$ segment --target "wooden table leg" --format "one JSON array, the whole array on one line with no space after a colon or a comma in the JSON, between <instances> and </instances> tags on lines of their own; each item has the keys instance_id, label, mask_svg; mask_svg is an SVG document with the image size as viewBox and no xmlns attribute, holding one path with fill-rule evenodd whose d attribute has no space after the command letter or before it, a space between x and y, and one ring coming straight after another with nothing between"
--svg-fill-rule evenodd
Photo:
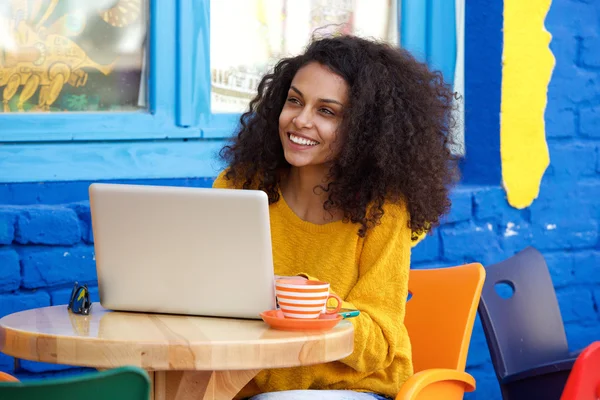
<instances>
[{"instance_id":1,"label":"wooden table leg","mask_svg":"<svg viewBox=\"0 0 600 400\"><path fill-rule=\"evenodd\" d=\"M155 377L155 375L154 371L147 371L150 381L150 391L149 400L154 400L155 396L154 395Z\"/></svg>"},{"instance_id":2,"label":"wooden table leg","mask_svg":"<svg viewBox=\"0 0 600 400\"><path fill-rule=\"evenodd\" d=\"M153 376L153 400L231 400L260 370L239 370L237 371L154 371Z\"/></svg>"}]
</instances>

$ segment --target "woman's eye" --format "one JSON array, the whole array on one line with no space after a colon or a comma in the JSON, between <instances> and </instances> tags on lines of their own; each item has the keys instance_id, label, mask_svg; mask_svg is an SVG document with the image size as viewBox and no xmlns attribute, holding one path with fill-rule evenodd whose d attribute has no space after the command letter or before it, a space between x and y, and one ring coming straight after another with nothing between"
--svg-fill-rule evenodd
<instances>
[{"instance_id":1,"label":"woman's eye","mask_svg":"<svg viewBox=\"0 0 600 400\"><path fill-rule=\"evenodd\" d=\"M324 108L323 107L320 111L325 114L333 116L334 115L335 115L331 110Z\"/></svg>"},{"instance_id":2,"label":"woman's eye","mask_svg":"<svg viewBox=\"0 0 600 400\"><path fill-rule=\"evenodd\" d=\"M291 97L290 99L289 97L287 101L294 104L300 104L300 101L298 99Z\"/></svg>"}]
</instances>

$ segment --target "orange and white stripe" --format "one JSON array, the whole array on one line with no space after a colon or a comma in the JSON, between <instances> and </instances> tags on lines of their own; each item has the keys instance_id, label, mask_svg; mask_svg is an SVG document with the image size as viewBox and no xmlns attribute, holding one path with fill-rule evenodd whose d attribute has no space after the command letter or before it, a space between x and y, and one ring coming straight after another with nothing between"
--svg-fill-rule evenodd
<instances>
[{"instance_id":1,"label":"orange and white stripe","mask_svg":"<svg viewBox=\"0 0 600 400\"><path fill-rule=\"evenodd\" d=\"M309 284L287 283L284 281L276 281L276 294L279 305L286 318L311 319L318 318L321 313L325 311L326 304L329 297L329 284Z\"/></svg>"}]
</instances>

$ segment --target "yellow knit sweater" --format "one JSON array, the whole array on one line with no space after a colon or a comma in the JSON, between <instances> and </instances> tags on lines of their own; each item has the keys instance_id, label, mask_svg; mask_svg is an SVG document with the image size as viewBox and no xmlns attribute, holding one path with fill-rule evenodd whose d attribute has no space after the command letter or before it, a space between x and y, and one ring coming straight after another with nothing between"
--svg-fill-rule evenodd
<instances>
[{"instance_id":1,"label":"yellow knit sweater","mask_svg":"<svg viewBox=\"0 0 600 400\"><path fill-rule=\"evenodd\" d=\"M343 307L361 310L360 317L350 319L355 329L354 353L340 361L304 367L266 370L259 373L238 396L242 398L264 392L298 389L345 389L374 392L393 397L397 394L403 382L413 373L409 337L404 323L411 245L411 231L407 224L408 213L405 206L386 204L380 225L368 231L364 239L357 235L358 225L339 221L320 225L303 221L289 207L281 195L279 202L270 205L270 216L273 254L275 274L285 276L302 275L331 283L331 289L344 300ZM216 188L233 188L231 182L226 180L222 173L212 185Z\"/></svg>"}]
</instances>

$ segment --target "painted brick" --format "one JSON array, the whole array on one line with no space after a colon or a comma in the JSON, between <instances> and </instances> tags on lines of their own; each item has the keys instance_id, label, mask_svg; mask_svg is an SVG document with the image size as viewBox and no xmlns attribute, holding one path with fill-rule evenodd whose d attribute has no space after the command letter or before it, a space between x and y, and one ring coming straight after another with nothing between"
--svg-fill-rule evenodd
<instances>
[{"instance_id":1,"label":"painted brick","mask_svg":"<svg viewBox=\"0 0 600 400\"><path fill-rule=\"evenodd\" d=\"M600 138L600 106L584 108L580 109L579 127L579 131L582 136L593 138Z\"/></svg>"},{"instance_id":2,"label":"painted brick","mask_svg":"<svg viewBox=\"0 0 600 400\"><path fill-rule=\"evenodd\" d=\"M438 259L440 255L440 243L439 232L435 231L420 242L412 249L411 256L411 263L419 263L428 261L432 261Z\"/></svg>"},{"instance_id":3,"label":"painted brick","mask_svg":"<svg viewBox=\"0 0 600 400\"><path fill-rule=\"evenodd\" d=\"M567 179L572 180L582 176L591 176L595 175L595 163L596 161L595 148L583 143L552 143L549 145L550 155L552 161L548 169L548 173L555 176L558 179Z\"/></svg>"},{"instance_id":4,"label":"painted brick","mask_svg":"<svg viewBox=\"0 0 600 400\"><path fill-rule=\"evenodd\" d=\"M495 399L500 400L502 399L498 382L496 378L495 373L491 366L486 365L473 368L468 368L467 372L471 374L476 380L476 390L473 392L465 393L464 400L490 400Z\"/></svg>"},{"instance_id":5,"label":"painted brick","mask_svg":"<svg viewBox=\"0 0 600 400\"><path fill-rule=\"evenodd\" d=\"M15 375L20 381L25 382L30 380L34 381L42 379L53 379L78 376L85 374L94 373L98 371L91 368L76 367L64 370L47 371L34 373L21 369L15 371Z\"/></svg>"},{"instance_id":6,"label":"painted brick","mask_svg":"<svg viewBox=\"0 0 600 400\"><path fill-rule=\"evenodd\" d=\"M490 222L482 225L477 225L473 223L462 223L455 226L444 226L440 229L442 244L444 258L448 261L463 263L472 262L479 262L486 265L500 261L504 258L494 227Z\"/></svg>"},{"instance_id":7,"label":"painted brick","mask_svg":"<svg viewBox=\"0 0 600 400\"><path fill-rule=\"evenodd\" d=\"M600 314L600 308L599 310L600 302L600 289L597 288L597 284L596 287L593 291L593 295L595 306L595 308L596 312ZM592 323L594 321L588 321L588 323ZM600 325L600 322L597 323Z\"/></svg>"},{"instance_id":8,"label":"painted brick","mask_svg":"<svg viewBox=\"0 0 600 400\"><path fill-rule=\"evenodd\" d=\"M68 304L73 287L63 289L58 289L50 292L51 300L51 305L61 305ZM88 286L89 291L90 295L91 302L98 302L100 301L99 297L98 286ZM80 284L84 284L81 281Z\"/></svg>"},{"instance_id":9,"label":"painted brick","mask_svg":"<svg viewBox=\"0 0 600 400\"><path fill-rule=\"evenodd\" d=\"M62 204L86 201L89 199L88 190L92 181L78 181L76 182L50 182L20 183L0 184L0 204L23 205L43 204L50 205ZM108 181L110 183L147 184L163 186L200 187L208 188L212 187L213 177L195 177L193 178L161 179L114 180Z\"/></svg>"},{"instance_id":10,"label":"painted brick","mask_svg":"<svg viewBox=\"0 0 600 400\"><path fill-rule=\"evenodd\" d=\"M19 367L23 370L32 373L38 373L54 371L62 371L74 368L75 367L67 365L59 364L55 364L39 362L27 360L19 360Z\"/></svg>"},{"instance_id":11,"label":"painted brick","mask_svg":"<svg viewBox=\"0 0 600 400\"><path fill-rule=\"evenodd\" d=\"M23 209L17 219L16 239L19 244L27 244L68 245L74 244L80 241L81 235L78 218L74 211L65 207L37 206Z\"/></svg>"},{"instance_id":12,"label":"painted brick","mask_svg":"<svg viewBox=\"0 0 600 400\"><path fill-rule=\"evenodd\" d=\"M463 188L458 188L451 192L450 197L452 204L450 212L442 218L442 223L444 224L470 220L472 216L472 199L471 190Z\"/></svg>"},{"instance_id":13,"label":"painted brick","mask_svg":"<svg viewBox=\"0 0 600 400\"><path fill-rule=\"evenodd\" d=\"M491 359L484 332L479 316L478 314L474 323L470 346L467 361L467 367L475 367L490 363Z\"/></svg>"},{"instance_id":14,"label":"painted brick","mask_svg":"<svg viewBox=\"0 0 600 400\"><path fill-rule=\"evenodd\" d=\"M600 38L596 36L590 36L582 39L581 50L581 63L585 66L600 67Z\"/></svg>"},{"instance_id":15,"label":"painted brick","mask_svg":"<svg viewBox=\"0 0 600 400\"><path fill-rule=\"evenodd\" d=\"M12 291L19 288L21 279L20 272L19 256L18 256L17 252L11 249L0 248L0 292Z\"/></svg>"},{"instance_id":16,"label":"painted brick","mask_svg":"<svg viewBox=\"0 0 600 400\"><path fill-rule=\"evenodd\" d=\"M16 210L12 207L0 206L0 245L5 244L11 244L14 239L17 214Z\"/></svg>"},{"instance_id":17,"label":"painted brick","mask_svg":"<svg viewBox=\"0 0 600 400\"><path fill-rule=\"evenodd\" d=\"M592 101L600 88L600 79L595 72L579 69L575 64L570 64L569 66L555 72L549 85L548 94L548 101L557 102L563 107L575 104Z\"/></svg>"},{"instance_id":18,"label":"painted brick","mask_svg":"<svg viewBox=\"0 0 600 400\"><path fill-rule=\"evenodd\" d=\"M531 245L533 238L533 232L529 223L523 220L514 219L515 222L510 221L500 226L499 233L500 231L500 240L501 246L507 258L521 250Z\"/></svg>"},{"instance_id":19,"label":"painted brick","mask_svg":"<svg viewBox=\"0 0 600 400\"><path fill-rule=\"evenodd\" d=\"M555 111L546 110L546 137L551 138L566 138L575 136L577 129L578 129L576 116L573 108L567 109L560 109L560 108ZM556 104L555 102L551 104Z\"/></svg>"},{"instance_id":20,"label":"painted brick","mask_svg":"<svg viewBox=\"0 0 600 400\"><path fill-rule=\"evenodd\" d=\"M550 218L559 219L566 215L570 218L583 219L596 219L600 218L600 201L597 200L600 196L600 180L597 179L591 180L580 180L572 182L565 181L559 182L546 182L542 185L539 196L529 208L532 222ZM545 180L549 179L546 175Z\"/></svg>"},{"instance_id":21,"label":"painted brick","mask_svg":"<svg viewBox=\"0 0 600 400\"><path fill-rule=\"evenodd\" d=\"M462 264L458 262L453 262L449 261L441 262L438 260L434 261L424 262L418 263L414 263L411 265L411 269L434 269L451 267L456 266Z\"/></svg>"},{"instance_id":22,"label":"painted brick","mask_svg":"<svg viewBox=\"0 0 600 400\"><path fill-rule=\"evenodd\" d=\"M555 67L553 73L556 73L556 76L566 77L570 76L573 72L574 61L578 59L580 46L580 40L569 32L558 27L559 33L555 36L553 36L550 47L555 54L560 54L560 57L555 57ZM553 112L556 110L551 106L556 104L557 102L553 101L551 105L549 102L547 109L546 118L548 117L548 111Z\"/></svg>"},{"instance_id":23,"label":"painted brick","mask_svg":"<svg viewBox=\"0 0 600 400\"><path fill-rule=\"evenodd\" d=\"M598 23L596 18L597 14L593 4L589 2L566 0L554 0L546 18L546 25L552 34L558 33L562 36L569 35L585 37L592 36L596 34L595 28ZM555 53L556 58L560 58L558 54ZM565 18L566 14L570 18Z\"/></svg>"},{"instance_id":24,"label":"painted brick","mask_svg":"<svg viewBox=\"0 0 600 400\"><path fill-rule=\"evenodd\" d=\"M556 293L560 308L563 322L567 323L571 322L584 321L588 322L597 320L597 315L594 309L594 303L592 293L587 289L583 287L572 287L558 289Z\"/></svg>"},{"instance_id":25,"label":"painted brick","mask_svg":"<svg viewBox=\"0 0 600 400\"><path fill-rule=\"evenodd\" d=\"M576 210L571 210L569 214L554 218L550 215L535 222L533 228L534 236L533 241L533 245L540 250L574 249L579 248L595 247L598 241L598 221L585 218L580 218L577 214Z\"/></svg>"},{"instance_id":26,"label":"painted brick","mask_svg":"<svg viewBox=\"0 0 600 400\"><path fill-rule=\"evenodd\" d=\"M36 247L32 246L23 249L21 253L21 259L23 270L23 280L22 285L26 288L37 288L69 283L70 285L75 281L83 283L91 284L96 282L96 272L93 246L64 247Z\"/></svg>"},{"instance_id":27,"label":"painted brick","mask_svg":"<svg viewBox=\"0 0 600 400\"><path fill-rule=\"evenodd\" d=\"M474 212L476 219L481 220L486 220L495 219L503 223L518 221L523 218L523 214L527 211L516 209L509 205L506 197L506 193L504 189L500 187L489 187L476 190L473 194Z\"/></svg>"},{"instance_id":28,"label":"painted brick","mask_svg":"<svg viewBox=\"0 0 600 400\"><path fill-rule=\"evenodd\" d=\"M578 253L573 255L573 266L575 279L579 282L596 284L600 283L600 251L587 251L589 252Z\"/></svg>"},{"instance_id":29,"label":"painted brick","mask_svg":"<svg viewBox=\"0 0 600 400\"><path fill-rule=\"evenodd\" d=\"M569 349L571 351L577 351L583 349L593 342L598 340L600 336L600 324L597 324L596 321L591 321L594 323L566 323L565 328Z\"/></svg>"},{"instance_id":30,"label":"painted brick","mask_svg":"<svg viewBox=\"0 0 600 400\"><path fill-rule=\"evenodd\" d=\"M89 201L80 202L69 204L69 208L73 209L76 213L79 219L80 223L80 229L82 233L82 239L87 243L93 243L93 234Z\"/></svg>"},{"instance_id":31,"label":"painted brick","mask_svg":"<svg viewBox=\"0 0 600 400\"><path fill-rule=\"evenodd\" d=\"M11 374L13 374L14 368L14 362L15 364L14 358L5 354L1 353L0 354L0 371L5 372Z\"/></svg>"},{"instance_id":32,"label":"painted brick","mask_svg":"<svg viewBox=\"0 0 600 400\"><path fill-rule=\"evenodd\" d=\"M17 312L34 308L49 306L50 304L50 297L48 293L41 291L33 291L35 292L18 293L4 294L0 295L0 317Z\"/></svg>"},{"instance_id":33,"label":"painted brick","mask_svg":"<svg viewBox=\"0 0 600 400\"><path fill-rule=\"evenodd\" d=\"M547 253L543 255L546 262L555 288L565 287L572 284L576 281L574 264L574 260L571 254L563 252L559 252L555 253Z\"/></svg>"}]
</instances>

